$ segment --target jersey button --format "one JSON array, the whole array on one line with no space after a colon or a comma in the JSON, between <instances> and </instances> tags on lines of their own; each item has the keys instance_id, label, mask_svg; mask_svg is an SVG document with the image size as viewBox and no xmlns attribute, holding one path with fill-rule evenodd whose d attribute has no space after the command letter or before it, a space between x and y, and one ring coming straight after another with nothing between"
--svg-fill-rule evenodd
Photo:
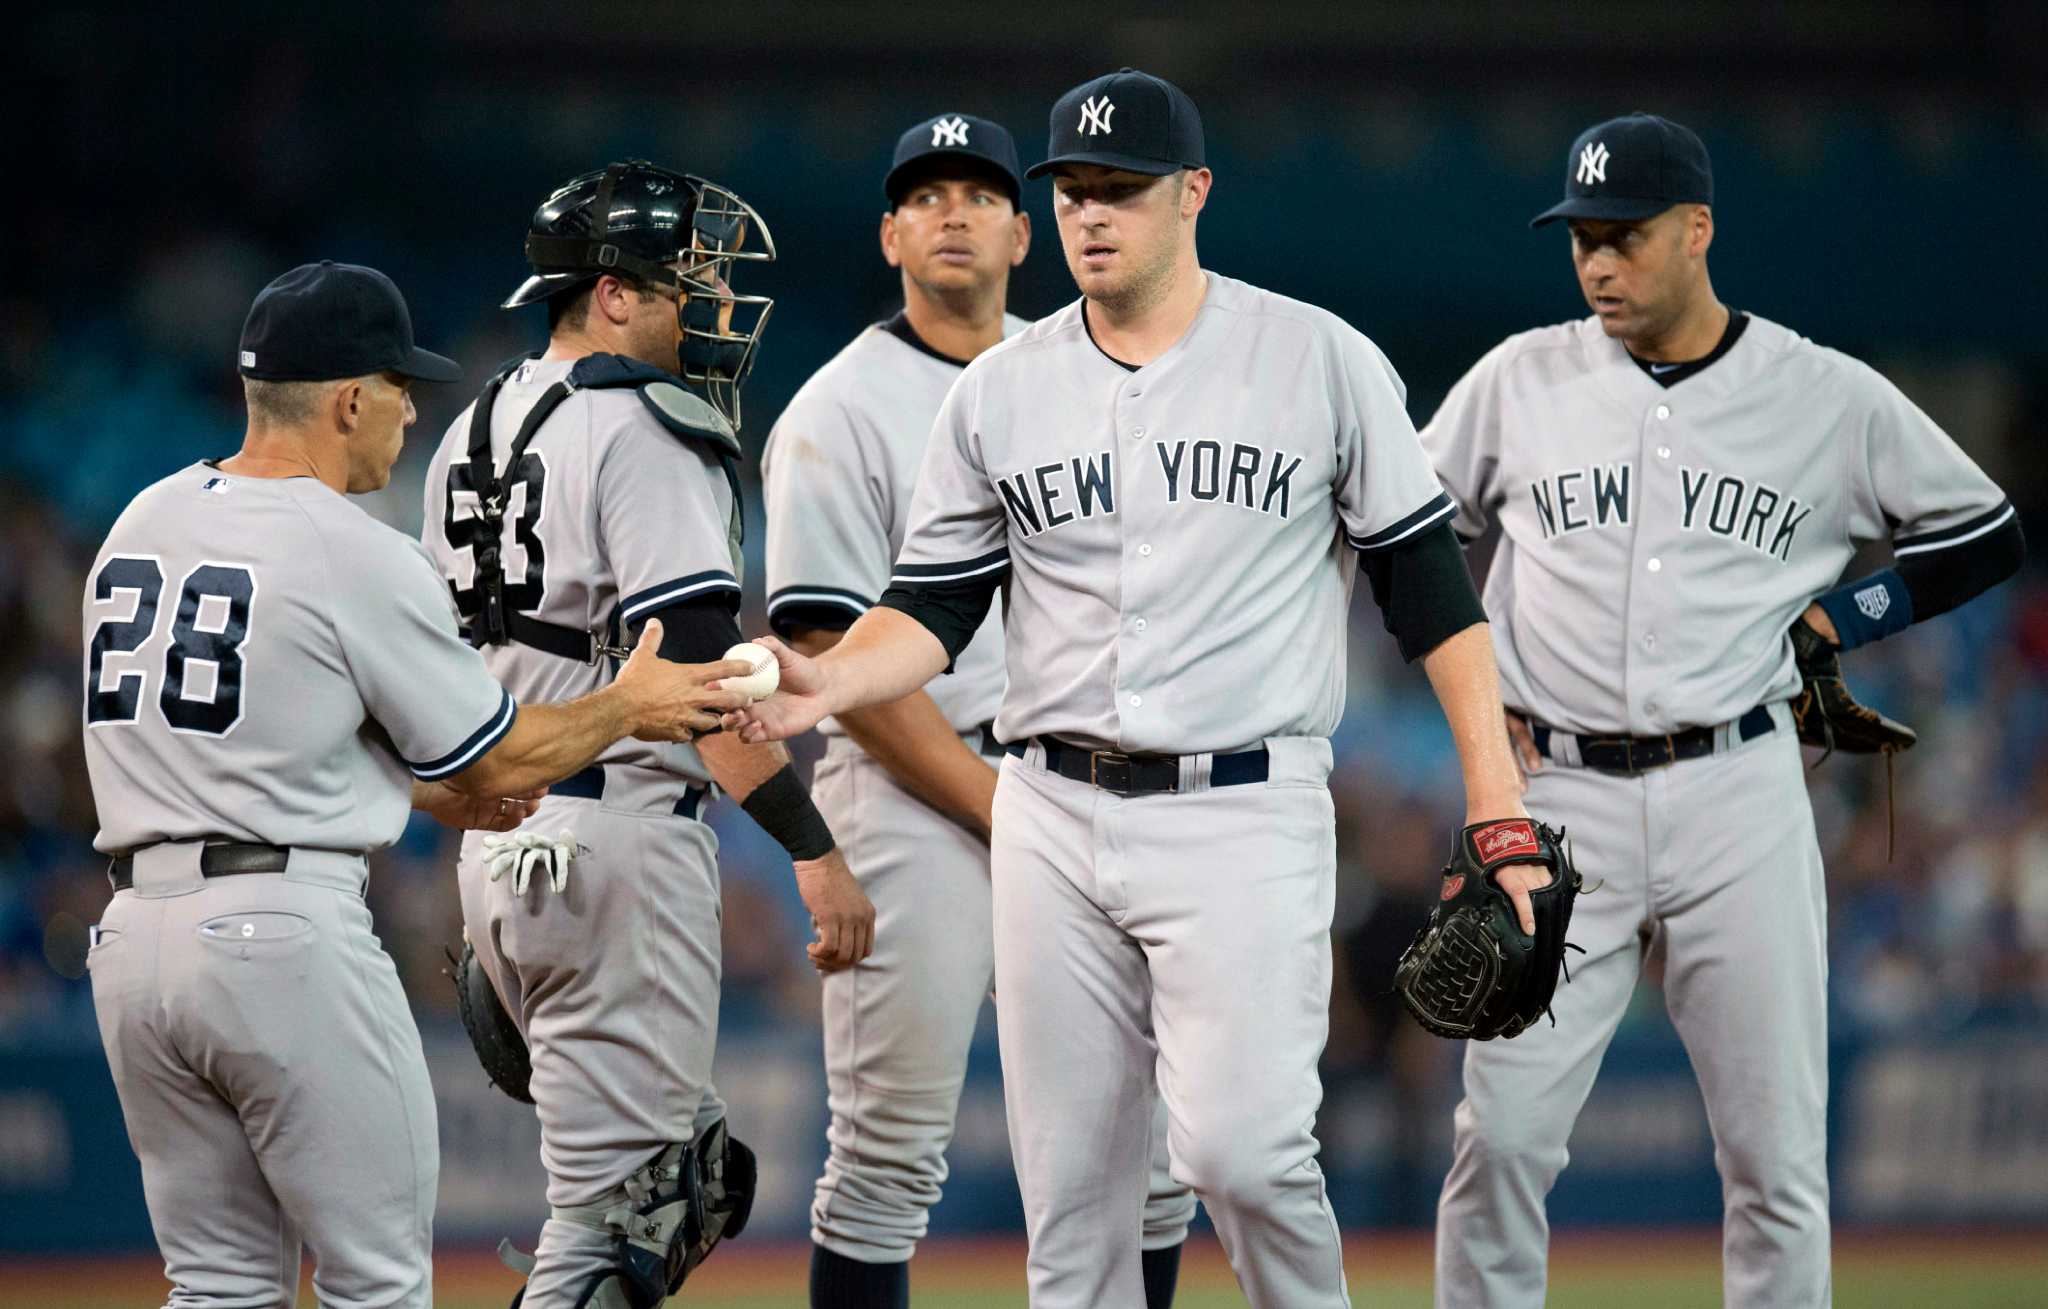
<instances>
[{"instance_id":1,"label":"jersey button","mask_svg":"<svg viewBox=\"0 0 2048 1309\"><path fill-rule=\"evenodd\" d=\"M1141 426L1133 428L1131 432L1131 439L1141 439L1145 434L1145 428Z\"/></svg>"},{"instance_id":2,"label":"jersey button","mask_svg":"<svg viewBox=\"0 0 2048 1309\"><path fill-rule=\"evenodd\" d=\"M1669 418L1671 413L1670 407L1666 404L1660 404L1655 411L1656 417L1660 420L1664 420Z\"/></svg>"},{"instance_id":3,"label":"jersey button","mask_svg":"<svg viewBox=\"0 0 2048 1309\"><path fill-rule=\"evenodd\" d=\"M1657 644L1657 639L1654 633L1647 633L1643 638L1643 644L1646 649L1654 649ZM1654 704L1646 705L1646 709L1654 711Z\"/></svg>"},{"instance_id":4,"label":"jersey button","mask_svg":"<svg viewBox=\"0 0 2048 1309\"><path fill-rule=\"evenodd\" d=\"M1136 631L1142 633L1147 629L1148 625L1147 620L1141 617L1136 619L1134 623L1134 627Z\"/></svg>"},{"instance_id":5,"label":"jersey button","mask_svg":"<svg viewBox=\"0 0 2048 1309\"><path fill-rule=\"evenodd\" d=\"M1666 446L1659 446L1656 451L1657 456L1661 459L1669 459L1671 452L1670 447Z\"/></svg>"},{"instance_id":6,"label":"jersey button","mask_svg":"<svg viewBox=\"0 0 2048 1309\"><path fill-rule=\"evenodd\" d=\"M1646 567L1649 572L1656 573L1661 571L1662 566L1660 558L1653 557L1647 561Z\"/></svg>"},{"instance_id":7,"label":"jersey button","mask_svg":"<svg viewBox=\"0 0 2048 1309\"><path fill-rule=\"evenodd\" d=\"M1138 548L1138 552L1141 556L1148 557L1152 555L1153 551L1153 547L1149 544L1141 544Z\"/></svg>"},{"instance_id":8,"label":"jersey button","mask_svg":"<svg viewBox=\"0 0 2048 1309\"><path fill-rule=\"evenodd\" d=\"M1128 704L1133 708L1137 708L1142 706L1142 696L1133 693L1128 700Z\"/></svg>"}]
</instances>

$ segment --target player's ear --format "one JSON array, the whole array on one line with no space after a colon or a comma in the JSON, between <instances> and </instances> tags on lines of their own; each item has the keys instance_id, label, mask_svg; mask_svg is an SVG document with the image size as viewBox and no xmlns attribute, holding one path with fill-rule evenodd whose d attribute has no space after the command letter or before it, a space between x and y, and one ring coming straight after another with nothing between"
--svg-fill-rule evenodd
<instances>
[{"instance_id":1,"label":"player's ear","mask_svg":"<svg viewBox=\"0 0 2048 1309\"><path fill-rule=\"evenodd\" d=\"M345 434L352 434L360 424L365 386L365 378L351 378L340 382L333 389L330 400L331 414L336 429Z\"/></svg>"},{"instance_id":2,"label":"player's ear","mask_svg":"<svg viewBox=\"0 0 2048 1309\"><path fill-rule=\"evenodd\" d=\"M1013 241L1013 250L1010 263L1014 267L1021 265L1028 254L1031 242L1031 225L1029 213L1020 210L1014 214L1012 223Z\"/></svg>"},{"instance_id":3,"label":"player's ear","mask_svg":"<svg viewBox=\"0 0 2048 1309\"><path fill-rule=\"evenodd\" d=\"M1711 245L1714 234L1714 223L1711 208L1705 205L1698 205L1693 216L1691 239L1691 253L1696 258L1703 257Z\"/></svg>"},{"instance_id":4,"label":"player's ear","mask_svg":"<svg viewBox=\"0 0 2048 1309\"><path fill-rule=\"evenodd\" d=\"M880 222L879 239L882 252L887 263L891 268L900 267L901 260L897 244L897 238L894 209L883 213Z\"/></svg>"},{"instance_id":5,"label":"player's ear","mask_svg":"<svg viewBox=\"0 0 2048 1309\"><path fill-rule=\"evenodd\" d=\"M1213 180L1212 170L1202 167L1184 171L1180 196L1180 215L1185 220L1191 220L1204 208Z\"/></svg>"},{"instance_id":6,"label":"player's ear","mask_svg":"<svg viewBox=\"0 0 2048 1309\"><path fill-rule=\"evenodd\" d=\"M632 303L636 297L634 290L622 279L608 275L598 277L590 293L592 308L615 326L623 326L632 320Z\"/></svg>"}]
</instances>

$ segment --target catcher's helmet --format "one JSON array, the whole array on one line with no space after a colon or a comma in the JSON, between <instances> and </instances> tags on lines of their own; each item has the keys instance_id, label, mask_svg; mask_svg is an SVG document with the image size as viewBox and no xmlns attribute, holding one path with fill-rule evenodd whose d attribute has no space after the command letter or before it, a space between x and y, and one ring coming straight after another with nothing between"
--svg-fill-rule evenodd
<instances>
[{"instance_id":1,"label":"catcher's helmet","mask_svg":"<svg viewBox=\"0 0 2048 1309\"><path fill-rule=\"evenodd\" d=\"M772 297L735 294L730 285L736 261L771 261L777 256L771 233L756 211L729 189L699 177L675 172L642 160L629 160L575 177L548 196L534 213L525 244L526 257L534 271L501 306L509 309L538 302L610 273L677 291L682 334L677 370L685 381L737 429L741 415L739 394L773 303ZM736 321L751 310L751 323Z\"/></svg>"}]
</instances>

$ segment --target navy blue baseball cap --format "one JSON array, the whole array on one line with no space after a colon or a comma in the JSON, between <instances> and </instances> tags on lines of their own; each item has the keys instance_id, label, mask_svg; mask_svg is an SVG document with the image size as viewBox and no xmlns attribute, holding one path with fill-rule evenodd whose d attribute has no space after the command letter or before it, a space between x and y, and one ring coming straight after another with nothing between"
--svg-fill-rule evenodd
<instances>
[{"instance_id":1,"label":"navy blue baseball cap","mask_svg":"<svg viewBox=\"0 0 2048 1309\"><path fill-rule=\"evenodd\" d=\"M1068 163L1084 163L1155 176L1206 166L1201 118L1191 98L1168 81L1128 67L1077 86L1061 97L1050 114L1049 158L1031 167L1024 176L1034 179Z\"/></svg>"},{"instance_id":2,"label":"navy blue baseball cap","mask_svg":"<svg viewBox=\"0 0 2048 1309\"><path fill-rule=\"evenodd\" d=\"M426 381L449 382L459 380L462 371L454 361L416 346L408 307L397 287L385 274L367 267L325 261L299 266L272 281L254 299L240 338L239 369L244 377L270 381L315 381L356 377L389 371Z\"/></svg>"},{"instance_id":3,"label":"navy blue baseball cap","mask_svg":"<svg viewBox=\"0 0 2048 1309\"><path fill-rule=\"evenodd\" d=\"M1021 203L1021 184L1019 160L1014 140L1007 130L993 120L957 113L941 113L906 130L898 139L890 169L884 180L884 192L892 206L899 204L910 183L942 172L947 161L967 161L973 170L990 173L1003 183L1015 207Z\"/></svg>"},{"instance_id":4,"label":"navy blue baseball cap","mask_svg":"<svg viewBox=\"0 0 2048 1309\"><path fill-rule=\"evenodd\" d=\"M1712 169L1705 146L1692 131L1663 117L1637 112L1601 123L1578 135L1567 161L1565 199L1532 219L1532 228L1560 219L1581 218L1612 221L1633 221L1652 217L1679 203L1713 203Z\"/></svg>"}]
</instances>

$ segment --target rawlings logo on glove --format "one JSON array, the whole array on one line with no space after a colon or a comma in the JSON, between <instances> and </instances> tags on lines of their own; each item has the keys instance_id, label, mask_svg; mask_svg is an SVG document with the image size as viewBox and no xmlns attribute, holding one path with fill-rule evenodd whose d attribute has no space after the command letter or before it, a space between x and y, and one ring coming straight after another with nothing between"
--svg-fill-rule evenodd
<instances>
[{"instance_id":1,"label":"rawlings logo on glove","mask_svg":"<svg viewBox=\"0 0 2048 1309\"><path fill-rule=\"evenodd\" d=\"M1398 963L1394 983L1406 1009L1430 1032L1450 1038L1512 1038L1547 1013L1569 945L1565 939L1575 899L1583 886L1559 831L1525 818L1470 825L1462 830L1444 876L1440 902ZM1536 931L1532 937L1521 933L1513 902L1493 878L1498 868L1519 863L1543 864L1551 871L1550 883L1529 893Z\"/></svg>"}]
</instances>

